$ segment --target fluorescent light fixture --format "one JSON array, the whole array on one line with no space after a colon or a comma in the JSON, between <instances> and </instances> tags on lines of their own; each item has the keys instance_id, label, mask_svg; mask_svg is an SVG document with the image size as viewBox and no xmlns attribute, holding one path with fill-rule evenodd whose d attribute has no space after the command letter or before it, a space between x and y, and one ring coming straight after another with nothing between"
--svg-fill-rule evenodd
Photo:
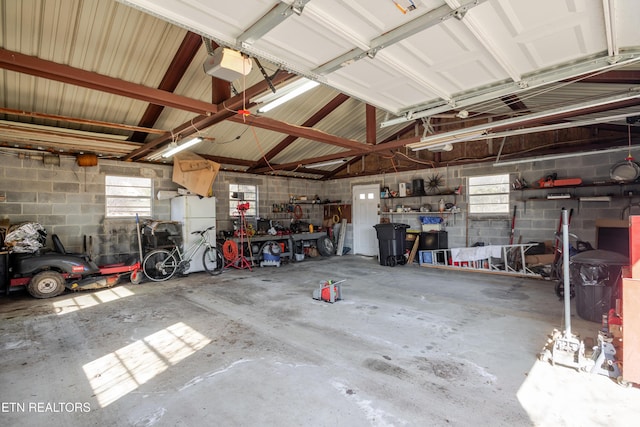
<instances>
[{"instance_id":1,"label":"fluorescent light fixture","mask_svg":"<svg viewBox=\"0 0 640 427\"><path fill-rule=\"evenodd\" d=\"M335 160L314 164L306 165L306 167L311 168L315 168L340 164L347 162L347 159L337 159L339 160Z\"/></svg>"},{"instance_id":2,"label":"fluorescent light fixture","mask_svg":"<svg viewBox=\"0 0 640 427\"><path fill-rule=\"evenodd\" d=\"M264 113L269 111L318 86L320 83L303 78L279 90L274 94L270 94L264 97L252 100L252 102L260 103L264 101L268 103L257 110L258 113Z\"/></svg>"},{"instance_id":3,"label":"fluorescent light fixture","mask_svg":"<svg viewBox=\"0 0 640 427\"><path fill-rule=\"evenodd\" d=\"M575 157L579 157L587 155L600 154L624 151L636 150L640 147L635 147L623 146L608 149L591 151L581 152L568 153L553 155L534 157L493 163L493 167L506 166L541 161L552 160Z\"/></svg>"},{"instance_id":4,"label":"fluorescent light fixture","mask_svg":"<svg viewBox=\"0 0 640 427\"><path fill-rule=\"evenodd\" d=\"M440 144L436 146L428 147L426 147L429 151L434 152L449 152L453 150L453 145L450 143L443 143L445 144Z\"/></svg>"},{"instance_id":5,"label":"fluorescent light fixture","mask_svg":"<svg viewBox=\"0 0 640 427\"><path fill-rule=\"evenodd\" d=\"M581 201L590 202L607 202L611 201L611 197L609 196L590 196L586 197L579 197L580 202Z\"/></svg>"},{"instance_id":6,"label":"fluorescent light fixture","mask_svg":"<svg viewBox=\"0 0 640 427\"><path fill-rule=\"evenodd\" d=\"M453 144L459 142L476 139L483 136L484 132L471 131L471 132L463 133L457 136L453 136L447 137L448 136L438 137L445 134L426 136L421 138L420 142L418 143L408 145L408 147L413 149L413 151L428 149L432 151L452 151L450 150L441 150L442 148Z\"/></svg>"},{"instance_id":7,"label":"fluorescent light fixture","mask_svg":"<svg viewBox=\"0 0 640 427\"><path fill-rule=\"evenodd\" d=\"M190 139L175 147L171 148L167 151L162 154L162 158L168 158L178 153L199 143L203 140L201 137L195 137Z\"/></svg>"}]
</instances>

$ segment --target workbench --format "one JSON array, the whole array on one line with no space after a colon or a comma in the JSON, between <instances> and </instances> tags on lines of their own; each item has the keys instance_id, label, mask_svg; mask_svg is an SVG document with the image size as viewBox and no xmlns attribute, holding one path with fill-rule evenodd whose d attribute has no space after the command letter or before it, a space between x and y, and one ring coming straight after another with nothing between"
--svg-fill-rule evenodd
<instances>
[{"instance_id":1,"label":"workbench","mask_svg":"<svg viewBox=\"0 0 640 427\"><path fill-rule=\"evenodd\" d=\"M304 246L307 242L313 242L318 240L319 238L327 236L326 232L307 232L284 235L263 235L248 237L246 236L242 238L245 246L244 251L244 255L247 260L254 265L258 265L262 258L263 249L270 242L275 242L284 246L280 254L281 259L284 258L295 262L295 253L302 254ZM241 240L240 237L227 238L239 245ZM248 250L251 246L251 251Z\"/></svg>"}]
</instances>

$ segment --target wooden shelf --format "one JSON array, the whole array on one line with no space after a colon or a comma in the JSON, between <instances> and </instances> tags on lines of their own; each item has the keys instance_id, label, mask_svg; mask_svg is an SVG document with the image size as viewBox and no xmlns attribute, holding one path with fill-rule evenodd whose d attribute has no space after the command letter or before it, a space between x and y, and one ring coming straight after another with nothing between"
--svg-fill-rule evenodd
<instances>
[{"instance_id":1,"label":"wooden shelf","mask_svg":"<svg viewBox=\"0 0 640 427\"><path fill-rule=\"evenodd\" d=\"M583 203L607 203L616 200L632 199L634 197L640 197L640 183L626 183L608 182L606 183L595 183L572 186L542 187L529 187L518 190L523 194L527 193L532 194L533 191L543 192L544 196L540 196L540 192L536 197L522 197L521 199L524 203L525 213L527 202L574 201L580 205ZM604 195L601 191L580 191L580 189L590 189L603 188L609 188L613 190ZM558 197L553 197L554 193ZM565 197L560 197L560 195L565 195Z\"/></svg>"},{"instance_id":2,"label":"wooden shelf","mask_svg":"<svg viewBox=\"0 0 640 427\"><path fill-rule=\"evenodd\" d=\"M640 182L625 183L613 182L604 182L600 183L593 183L570 186L541 187L528 187L519 189L514 191L537 191L541 190L554 191L562 191L562 189L590 188L603 187L616 187L637 186L640 190Z\"/></svg>"},{"instance_id":3,"label":"wooden shelf","mask_svg":"<svg viewBox=\"0 0 640 427\"><path fill-rule=\"evenodd\" d=\"M381 197L380 200L390 200L407 199L412 198L431 197L455 196L454 197L458 196L458 194L452 193L440 193L436 194L414 195L409 196L385 197Z\"/></svg>"},{"instance_id":4,"label":"wooden shelf","mask_svg":"<svg viewBox=\"0 0 640 427\"><path fill-rule=\"evenodd\" d=\"M453 212L447 211L440 213L442 212L418 212L414 211L408 212L394 212L396 211L382 212L381 210L380 215L416 215L431 216L448 215L452 214L455 215L460 213L462 212Z\"/></svg>"}]
</instances>

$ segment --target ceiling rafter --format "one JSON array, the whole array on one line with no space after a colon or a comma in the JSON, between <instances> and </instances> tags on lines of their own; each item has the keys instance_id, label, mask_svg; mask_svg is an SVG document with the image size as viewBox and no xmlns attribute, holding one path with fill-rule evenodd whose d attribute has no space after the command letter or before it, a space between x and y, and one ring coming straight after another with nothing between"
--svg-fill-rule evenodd
<instances>
[{"instance_id":1,"label":"ceiling rafter","mask_svg":"<svg viewBox=\"0 0 640 427\"><path fill-rule=\"evenodd\" d=\"M300 138L304 138L344 148L357 150L368 151L369 146L367 146L361 142L354 140L340 137L326 133L317 129L282 122L277 120L262 116L250 116L246 119L239 116L232 116L227 119L232 122L254 126L259 128L287 134ZM315 163L313 160L306 163Z\"/></svg>"},{"instance_id":2,"label":"ceiling rafter","mask_svg":"<svg viewBox=\"0 0 640 427\"><path fill-rule=\"evenodd\" d=\"M393 133L393 134L386 138L377 145L381 146L395 140L397 140L410 131L415 131L418 125L416 123L412 123ZM334 177L341 172L347 169L352 165L361 160L361 157L355 157L341 165L335 169L331 171L330 175L327 175L326 179L330 179Z\"/></svg>"},{"instance_id":3,"label":"ceiling rafter","mask_svg":"<svg viewBox=\"0 0 640 427\"><path fill-rule=\"evenodd\" d=\"M251 166L254 161L250 160L234 158L219 156L204 154L200 154L198 155L206 159L211 160L218 163L225 164L247 167Z\"/></svg>"},{"instance_id":4,"label":"ceiling rafter","mask_svg":"<svg viewBox=\"0 0 640 427\"><path fill-rule=\"evenodd\" d=\"M108 76L80 69L1 48L0 49L0 68L44 78L117 95L200 114L210 114L215 113L219 110L216 105L165 91L148 87Z\"/></svg>"},{"instance_id":5,"label":"ceiling rafter","mask_svg":"<svg viewBox=\"0 0 640 427\"><path fill-rule=\"evenodd\" d=\"M578 81L582 83L611 84L640 84L640 70L613 70L590 76L579 76L575 78L566 80L567 81Z\"/></svg>"},{"instance_id":6,"label":"ceiling rafter","mask_svg":"<svg viewBox=\"0 0 640 427\"><path fill-rule=\"evenodd\" d=\"M151 151L156 149L171 142L176 134L185 137L221 122L237 114L237 110L241 108L248 108L253 104L244 106L246 99L249 99L263 92L269 88L267 81L262 81L246 89L241 93L221 103L216 106L218 113L211 115L200 115L187 122L180 125L163 135L155 139L148 142L143 146L126 156L124 160L136 160L143 157ZM284 71L279 71L272 78L272 83L277 84L296 77L295 75Z\"/></svg>"},{"instance_id":7,"label":"ceiling rafter","mask_svg":"<svg viewBox=\"0 0 640 427\"><path fill-rule=\"evenodd\" d=\"M115 123L96 120L85 119L81 119L73 117L58 115L35 112L30 112L5 108L0 108L0 113L9 115L13 115L64 122L81 124L100 127L104 127L123 130L148 133L163 134L166 132L165 130L136 126L127 125L119 123Z\"/></svg>"},{"instance_id":8,"label":"ceiling rafter","mask_svg":"<svg viewBox=\"0 0 640 427\"><path fill-rule=\"evenodd\" d=\"M253 172L258 173L263 173L271 169L278 170L283 170L297 168L304 164L310 164L346 158L346 157L361 156L366 154L377 153L381 151L396 149L403 147L408 144L419 142L421 136L413 136L403 139L397 139L383 144L379 144L372 146L361 144L361 148L331 154L304 160L282 164L273 164L269 167L258 168Z\"/></svg>"},{"instance_id":9,"label":"ceiling rafter","mask_svg":"<svg viewBox=\"0 0 640 427\"><path fill-rule=\"evenodd\" d=\"M510 94L512 95L507 95L500 98L512 111L519 113L527 113L531 111L529 109L526 105L516 94Z\"/></svg>"},{"instance_id":10,"label":"ceiling rafter","mask_svg":"<svg viewBox=\"0 0 640 427\"><path fill-rule=\"evenodd\" d=\"M167 69L164 76L157 89L173 93L177 86L184 75L187 69L195 57L202 44L202 37L192 32L188 31L182 41L173 59ZM144 112L137 126L146 127L153 127L162 113L164 106L156 104L150 103ZM142 142L147 138L147 133L135 131L128 140L138 142Z\"/></svg>"},{"instance_id":11,"label":"ceiling rafter","mask_svg":"<svg viewBox=\"0 0 640 427\"><path fill-rule=\"evenodd\" d=\"M349 96L343 94L339 94L335 97L303 123L302 126L307 127L311 127L315 125L330 114L332 112L339 106L349 99ZM281 152L299 138L295 136L289 135L277 144L258 161L253 164L249 169L250 172L257 168L267 166L267 162L271 161L275 156Z\"/></svg>"}]
</instances>

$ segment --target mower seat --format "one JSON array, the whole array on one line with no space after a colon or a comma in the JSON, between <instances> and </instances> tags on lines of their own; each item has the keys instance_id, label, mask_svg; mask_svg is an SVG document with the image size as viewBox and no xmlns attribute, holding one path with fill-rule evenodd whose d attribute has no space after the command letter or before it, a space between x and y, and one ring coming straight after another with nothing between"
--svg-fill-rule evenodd
<instances>
[{"instance_id":1,"label":"mower seat","mask_svg":"<svg viewBox=\"0 0 640 427\"><path fill-rule=\"evenodd\" d=\"M62 254L66 254L65 248L64 247L62 243L57 234L54 234L50 237L52 237L52 241L54 248L55 252L61 253Z\"/></svg>"},{"instance_id":2,"label":"mower seat","mask_svg":"<svg viewBox=\"0 0 640 427\"><path fill-rule=\"evenodd\" d=\"M85 253L72 253L66 252L66 251L62 243L57 234L52 234L51 239L52 237L52 242L54 247L54 251L61 254L66 255L75 256L83 259L86 261L90 260L89 259L88 255Z\"/></svg>"}]
</instances>

